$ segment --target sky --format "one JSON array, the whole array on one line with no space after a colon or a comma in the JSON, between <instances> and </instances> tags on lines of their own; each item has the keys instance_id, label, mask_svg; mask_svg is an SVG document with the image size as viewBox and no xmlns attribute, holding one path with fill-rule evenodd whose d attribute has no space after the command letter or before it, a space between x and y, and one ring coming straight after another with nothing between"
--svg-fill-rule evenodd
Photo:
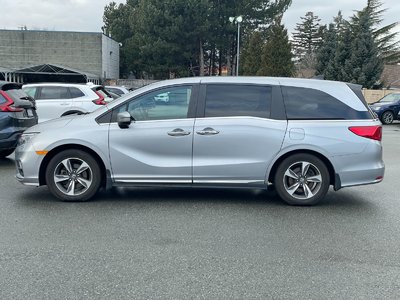
<instances>
[{"instance_id":1,"label":"sky","mask_svg":"<svg viewBox=\"0 0 400 300\"><path fill-rule=\"evenodd\" d=\"M43 29L48 30L73 31L100 32L103 24L102 19L104 8L110 1L108 0L0 0L1 15L0 20L0 29L17 29L24 26L31 30ZM300 23L300 17L304 16L308 11L312 11L321 18L321 24L325 24L331 21L340 9L346 18L352 15L355 10L362 9L366 4L367 0L293 0L291 6L284 15L283 22L291 33L299 21ZM383 25L400 21L400 5L399 0L383 0L384 7L388 8L384 16L385 18ZM119 3L126 1L120 0L114 0ZM400 31L400 24L395 30Z\"/></svg>"}]
</instances>

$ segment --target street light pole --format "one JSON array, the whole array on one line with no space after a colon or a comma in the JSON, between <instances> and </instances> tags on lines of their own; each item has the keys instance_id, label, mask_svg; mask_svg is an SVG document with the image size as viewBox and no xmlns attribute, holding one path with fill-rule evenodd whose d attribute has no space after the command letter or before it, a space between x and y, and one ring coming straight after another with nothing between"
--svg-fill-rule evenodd
<instances>
[{"instance_id":1,"label":"street light pole","mask_svg":"<svg viewBox=\"0 0 400 300\"><path fill-rule=\"evenodd\" d=\"M237 59L236 72L236 76L239 76L239 69L240 53L240 26L241 22L237 22L238 24L238 28L237 45Z\"/></svg>"},{"instance_id":2,"label":"street light pole","mask_svg":"<svg viewBox=\"0 0 400 300\"><path fill-rule=\"evenodd\" d=\"M236 71L236 76L239 76L239 72L240 54L240 25L243 20L243 18L242 16L239 16L235 17L230 17L229 19L231 23L237 22L236 23L238 24L237 41L237 54Z\"/></svg>"}]
</instances>

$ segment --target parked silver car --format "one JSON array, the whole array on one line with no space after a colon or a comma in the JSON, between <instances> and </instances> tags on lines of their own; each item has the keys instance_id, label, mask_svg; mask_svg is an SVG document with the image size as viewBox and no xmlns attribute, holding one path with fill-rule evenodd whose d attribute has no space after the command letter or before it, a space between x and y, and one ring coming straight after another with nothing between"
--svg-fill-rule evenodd
<instances>
[{"instance_id":1,"label":"parked silver car","mask_svg":"<svg viewBox=\"0 0 400 300\"><path fill-rule=\"evenodd\" d=\"M268 188L273 184L279 196L289 204L302 205L315 204L323 198L331 185L337 190L344 187L382 182L384 171L384 164L382 160L381 124L369 109L363 97L359 86L338 82L302 79L251 77L211 78L189 78L159 82L139 89L86 115L61 118L32 127L21 136L16 153L17 179L25 184L34 186L47 185L54 196L67 201L84 201L93 197L101 186L190 186ZM165 105L155 102L154 97L163 93L168 93L171 105Z\"/></svg>"}]
</instances>

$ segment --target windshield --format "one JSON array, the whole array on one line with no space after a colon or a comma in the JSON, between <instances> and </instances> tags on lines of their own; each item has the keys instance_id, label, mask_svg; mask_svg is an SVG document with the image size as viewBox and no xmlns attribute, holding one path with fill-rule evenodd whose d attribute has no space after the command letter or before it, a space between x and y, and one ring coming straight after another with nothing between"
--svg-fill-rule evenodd
<instances>
[{"instance_id":1,"label":"windshield","mask_svg":"<svg viewBox=\"0 0 400 300\"><path fill-rule=\"evenodd\" d=\"M396 94L395 93L387 95L380 100L379 99L379 103L389 103L396 102L400 100L400 94Z\"/></svg>"}]
</instances>

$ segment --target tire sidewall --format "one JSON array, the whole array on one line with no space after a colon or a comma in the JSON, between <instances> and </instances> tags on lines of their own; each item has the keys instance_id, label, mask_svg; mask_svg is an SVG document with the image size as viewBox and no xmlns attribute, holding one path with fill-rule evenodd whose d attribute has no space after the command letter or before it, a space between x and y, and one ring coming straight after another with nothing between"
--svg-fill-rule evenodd
<instances>
[{"instance_id":1,"label":"tire sidewall","mask_svg":"<svg viewBox=\"0 0 400 300\"><path fill-rule=\"evenodd\" d=\"M275 174L274 183L278 194L282 200L291 205L297 205L302 206L313 205L317 203L323 199L327 192L329 188L330 184L330 178L328 169L322 160L313 155L305 153L303 154L299 153L291 156L285 159L279 166ZM303 200L295 198L288 194L284 186L283 180L284 174L289 167L295 163L301 161L305 161L311 163L318 168L321 174L322 180L321 186L319 190L312 198Z\"/></svg>"},{"instance_id":2,"label":"tire sidewall","mask_svg":"<svg viewBox=\"0 0 400 300\"><path fill-rule=\"evenodd\" d=\"M93 156L81 150L74 150L72 149L63 151L55 155L50 161L46 169L46 182L49 189L51 193L59 199L63 201L78 202L82 201L86 201L93 197L97 192L101 184L101 171L97 161L93 157ZM93 178L92 183L88 190L81 194L76 196L72 196L66 195L59 190L54 181L54 173L55 169L59 163L63 160L69 158L78 158L86 162L90 167L92 171L92 176Z\"/></svg>"}]
</instances>

